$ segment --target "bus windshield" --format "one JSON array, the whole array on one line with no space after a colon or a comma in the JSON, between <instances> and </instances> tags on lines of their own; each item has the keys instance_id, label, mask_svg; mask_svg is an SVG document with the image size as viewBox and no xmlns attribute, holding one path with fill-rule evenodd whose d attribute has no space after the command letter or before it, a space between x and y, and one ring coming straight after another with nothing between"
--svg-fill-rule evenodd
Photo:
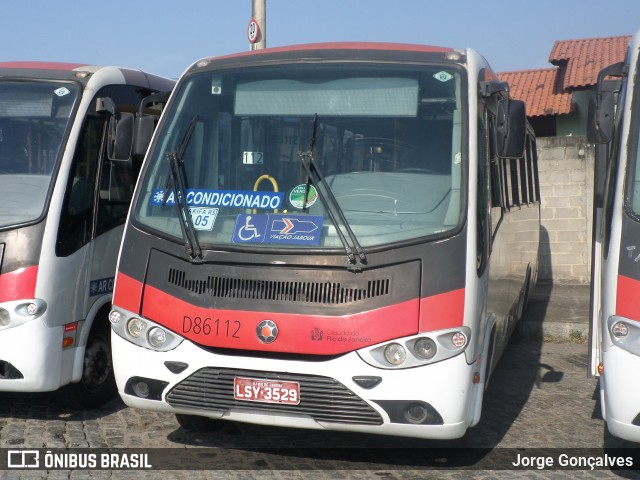
<instances>
[{"instance_id":1,"label":"bus windshield","mask_svg":"<svg viewBox=\"0 0 640 480\"><path fill-rule=\"evenodd\" d=\"M79 93L79 87L73 83L21 81L0 81L0 228L34 221L42 215L46 202L47 193L57 159L61 151L61 147L74 105Z\"/></svg>"},{"instance_id":2,"label":"bus windshield","mask_svg":"<svg viewBox=\"0 0 640 480\"><path fill-rule=\"evenodd\" d=\"M620 145L618 148L627 148L629 157L628 166L629 172L627 176L627 188L629 191L625 197L626 199L630 199L630 206L636 219L640 218L640 142L636 141L629 141L626 147ZM637 76L631 76L623 81L623 87L619 90L621 91L618 105L624 105L626 98L626 82L636 82L633 86L635 92L640 91L640 78ZM640 122L637 115L631 115L631 126L630 135L636 139L640 138ZM640 95L634 95L632 109L637 109L640 104ZM620 116L624 115L624 109L620 109ZM640 65L640 54L636 60ZM618 120L619 129L623 121Z\"/></svg>"},{"instance_id":3,"label":"bus windshield","mask_svg":"<svg viewBox=\"0 0 640 480\"><path fill-rule=\"evenodd\" d=\"M178 89L170 114L159 132L134 209L136 221L179 240L186 234L178 219L186 216L175 209L184 194L195 237L202 244L229 244L265 248L300 247L339 248L344 244L339 231L347 224L363 247L387 244L438 234L454 229L461 222L462 114L462 74L455 66L391 67L327 65L304 66L198 73L187 78ZM314 179L303 163L313 161L323 180ZM175 188L175 168L183 175L182 195Z\"/></svg>"}]
</instances>

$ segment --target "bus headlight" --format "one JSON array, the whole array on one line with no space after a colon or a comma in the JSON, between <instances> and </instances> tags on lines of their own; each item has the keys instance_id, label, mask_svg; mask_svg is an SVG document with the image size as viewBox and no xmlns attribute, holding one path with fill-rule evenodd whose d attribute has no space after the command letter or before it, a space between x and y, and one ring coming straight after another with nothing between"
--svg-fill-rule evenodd
<instances>
[{"instance_id":1,"label":"bus headlight","mask_svg":"<svg viewBox=\"0 0 640 480\"><path fill-rule=\"evenodd\" d=\"M437 352L437 347L435 342L431 338L425 337L417 340L414 344L414 351L417 356L426 360L433 358Z\"/></svg>"},{"instance_id":2,"label":"bus headlight","mask_svg":"<svg viewBox=\"0 0 640 480\"><path fill-rule=\"evenodd\" d=\"M11 318L10 314L9 313L6 309L0 309L0 327L4 327L9 325Z\"/></svg>"},{"instance_id":3,"label":"bus headlight","mask_svg":"<svg viewBox=\"0 0 640 480\"><path fill-rule=\"evenodd\" d=\"M398 366L402 364L406 359L406 352L405 348L401 345L397 343L391 343L384 348L384 356L388 363L394 366Z\"/></svg>"},{"instance_id":4,"label":"bus headlight","mask_svg":"<svg viewBox=\"0 0 640 480\"><path fill-rule=\"evenodd\" d=\"M109 315L109 320L112 324L116 324L119 323L122 318L122 314L118 311L114 310L112 310Z\"/></svg>"},{"instance_id":5,"label":"bus headlight","mask_svg":"<svg viewBox=\"0 0 640 480\"><path fill-rule=\"evenodd\" d=\"M32 316L36 315L38 311L38 306L35 304L37 303L29 303L26 307L26 309L25 309L28 315Z\"/></svg>"},{"instance_id":6,"label":"bus headlight","mask_svg":"<svg viewBox=\"0 0 640 480\"><path fill-rule=\"evenodd\" d=\"M464 352L470 343L471 331L469 327L458 327L456 328L430 332L394 340L375 346L367 347L357 351L358 355L367 363L377 368L393 369L400 368L411 368L441 361L458 355Z\"/></svg>"},{"instance_id":7,"label":"bus headlight","mask_svg":"<svg viewBox=\"0 0 640 480\"><path fill-rule=\"evenodd\" d=\"M629 331L628 326L623 322L617 321L619 322L614 323L611 328L611 332L613 336L618 338L622 338L627 336Z\"/></svg>"},{"instance_id":8,"label":"bus headlight","mask_svg":"<svg viewBox=\"0 0 640 480\"><path fill-rule=\"evenodd\" d=\"M45 313L47 306L46 302L40 299L26 299L14 301L3 302L0 308L0 329L6 329L16 327L40 317Z\"/></svg>"},{"instance_id":9,"label":"bus headlight","mask_svg":"<svg viewBox=\"0 0 640 480\"><path fill-rule=\"evenodd\" d=\"M167 341L167 333L163 328L154 327L149 330L148 336L148 340L151 345L156 348L161 348Z\"/></svg>"},{"instance_id":10,"label":"bus headlight","mask_svg":"<svg viewBox=\"0 0 640 480\"><path fill-rule=\"evenodd\" d=\"M146 329L146 323L138 318L133 318L128 321L127 326L127 331L132 337L137 338L143 334Z\"/></svg>"},{"instance_id":11,"label":"bus headlight","mask_svg":"<svg viewBox=\"0 0 640 480\"><path fill-rule=\"evenodd\" d=\"M145 319L119 308L114 307L109 316L113 332L124 339L139 346L152 350L159 351L168 351L177 347L184 339L165 328L149 320Z\"/></svg>"}]
</instances>

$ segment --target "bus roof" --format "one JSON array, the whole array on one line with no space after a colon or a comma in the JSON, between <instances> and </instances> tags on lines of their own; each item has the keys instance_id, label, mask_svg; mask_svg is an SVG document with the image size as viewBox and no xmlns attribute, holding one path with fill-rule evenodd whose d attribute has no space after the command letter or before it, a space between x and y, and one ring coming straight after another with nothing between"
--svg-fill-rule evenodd
<instances>
[{"instance_id":1,"label":"bus roof","mask_svg":"<svg viewBox=\"0 0 640 480\"><path fill-rule=\"evenodd\" d=\"M77 63L55 62L23 61L9 61L0 63L0 77L49 79L54 80L76 80L86 85L92 77L99 72L111 72L107 75L115 75L121 78L120 82L143 86L159 91L167 91L172 89L175 81L144 72L140 70L110 66L102 66Z\"/></svg>"},{"instance_id":2,"label":"bus roof","mask_svg":"<svg viewBox=\"0 0 640 480\"><path fill-rule=\"evenodd\" d=\"M455 51L448 47L414 44L379 42L328 42L326 43L314 43L293 45L270 48L239 53L231 56L237 56L251 54L264 54L293 51L341 50L369 50L392 51L438 52L442 53Z\"/></svg>"},{"instance_id":3,"label":"bus roof","mask_svg":"<svg viewBox=\"0 0 640 480\"><path fill-rule=\"evenodd\" d=\"M243 52L216 57L207 57L195 63L189 70L197 69L205 65L240 64L262 63L267 61L282 62L308 60L326 61L345 59L345 53L348 52L348 59L374 60L388 60L390 56L399 60L404 60L430 54L441 58L447 57L451 60L460 60L465 55L464 51L451 48L427 45L396 43L370 42L331 42L329 43L318 43L283 46Z\"/></svg>"},{"instance_id":4,"label":"bus roof","mask_svg":"<svg viewBox=\"0 0 640 480\"><path fill-rule=\"evenodd\" d=\"M84 68L96 68L95 66L89 67L84 64L75 63L57 62L22 61L9 61L7 62L0 62L0 69L15 69L38 70L49 70L72 71Z\"/></svg>"}]
</instances>

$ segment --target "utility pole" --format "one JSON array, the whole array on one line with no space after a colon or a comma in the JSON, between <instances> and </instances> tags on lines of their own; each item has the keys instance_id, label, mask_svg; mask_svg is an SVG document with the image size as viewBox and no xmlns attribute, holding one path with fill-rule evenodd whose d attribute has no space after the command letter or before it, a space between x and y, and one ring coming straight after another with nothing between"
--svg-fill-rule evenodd
<instances>
[{"instance_id":1,"label":"utility pole","mask_svg":"<svg viewBox=\"0 0 640 480\"><path fill-rule=\"evenodd\" d=\"M250 50L266 49L266 0L252 0L252 18L248 27L248 37L250 44Z\"/></svg>"}]
</instances>

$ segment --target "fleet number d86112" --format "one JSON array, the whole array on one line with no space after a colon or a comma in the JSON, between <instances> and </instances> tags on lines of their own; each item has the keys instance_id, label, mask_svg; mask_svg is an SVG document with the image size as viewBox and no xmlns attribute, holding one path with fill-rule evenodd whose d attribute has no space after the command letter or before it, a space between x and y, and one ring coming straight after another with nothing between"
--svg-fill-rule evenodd
<instances>
[{"instance_id":1,"label":"fleet number d86112","mask_svg":"<svg viewBox=\"0 0 640 480\"><path fill-rule=\"evenodd\" d=\"M193 317L185 316L184 315L182 325L182 334L191 333L198 335L232 338L240 338L241 321L224 320L207 318L203 318L198 316Z\"/></svg>"}]
</instances>

